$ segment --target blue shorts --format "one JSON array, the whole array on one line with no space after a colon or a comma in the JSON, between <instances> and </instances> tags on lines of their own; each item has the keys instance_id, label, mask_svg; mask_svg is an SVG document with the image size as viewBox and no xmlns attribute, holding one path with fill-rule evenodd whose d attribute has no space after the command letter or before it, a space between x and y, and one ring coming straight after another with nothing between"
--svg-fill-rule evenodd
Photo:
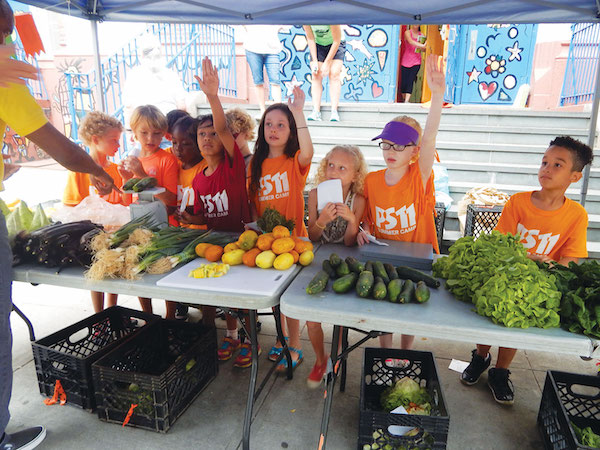
<instances>
[{"instance_id":1,"label":"blue shorts","mask_svg":"<svg viewBox=\"0 0 600 450\"><path fill-rule=\"evenodd\" d=\"M263 67L266 67L267 74L270 84L277 85L280 83L280 67L279 54L259 54L246 50L246 58L251 70L253 80L254 84L258 86L264 84Z\"/></svg>"}]
</instances>

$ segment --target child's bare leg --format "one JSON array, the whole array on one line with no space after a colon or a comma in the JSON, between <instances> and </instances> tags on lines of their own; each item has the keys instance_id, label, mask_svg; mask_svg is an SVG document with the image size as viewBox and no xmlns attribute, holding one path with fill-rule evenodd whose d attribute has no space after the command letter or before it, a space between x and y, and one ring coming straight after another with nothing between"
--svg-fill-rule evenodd
<instances>
[{"instance_id":1,"label":"child's bare leg","mask_svg":"<svg viewBox=\"0 0 600 450\"><path fill-rule=\"evenodd\" d=\"M289 346L298 350L302 349L301 348L300 335L300 323L298 319L295 319L288 317L282 316L286 318L289 335ZM291 356L294 361L299 360L299 355L295 352L291 352Z\"/></svg>"},{"instance_id":2,"label":"child's bare leg","mask_svg":"<svg viewBox=\"0 0 600 450\"><path fill-rule=\"evenodd\" d=\"M284 337L288 337L288 334L286 324L286 319L284 315L280 313L280 321L281 325L282 333ZM274 347L278 348L282 348L283 344L278 340L280 339L276 339L276 343L275 343Z\"/></svg>"},{"instance_id":3,"label":"child's bare leg","mask_svg":"<svg viewBox=\"0 0 600 450\"><path fill-rule=\"evenodd\" d=\"M236 318L230 314L226 314L226 316L227 336L232 338L233 339L237 340L239 338L238 331L238 327L237 318Z\"/></svg>"},{"instance_id":4,"label":"child's bare leg","mask_svg":"<svg viewBox=\"0 0 600 450\"><path fill-rule=\"evenodd\" d=\"M107 307L109 307L116 306L117 304L118 294L114 294L108 293L107 296Z\"/></svg>"},{"instance_id":5,"label":"child's bare leg","mask_svg":"<svg viewBox=\"0 0 600 450\"><path fill-rule=\"evenodd\" d=\"M500 347L498 353L497 361L495 367L503 369L508 369L515 355L516 355L517 349L502 347Z\"/></svg>"},{"instance_id":6,"label":"child's bare leg","mask_svg":"<svg viewBox=\"0 0 600 450\"><path fill-rule=\"evenodd\" d=\"M413 335L406 335L402 334L401 337L401 346L400 348L404 350L409 350L412 348L415 336Z\"/></svg>"},{"instance_id":7,"label":"child's bare leg","mask_svg":"<svg viewBox=\"0 0 600 450\"><path fill-rule=\"evenodd\" d=\"M201 308L202 312L202 324L209 327L215 327L216 307L212 306L207 306L203 305Z\"/></svg>"},{"instance_id":8,"label":"child's bare leg","mask_svg":"<svg viewBox=\"0 0 600 450\"><path fill-rule=\"evenodd\" d=\"M483 359L487 358L487 356L489 353L491 346L487 345L483 345L477 344L477 354L483 358Z\"/></svg>"},{"instance_id":9,"label":"child's bare leg","mask_svg":"<svg viewBox=\"0 0 600 450\"><path fill-rule=\"evenodd\" d=\"M94 312L97 313L103 311L104 307L104 293L102 292L95 291L91 291L91 296Z\"/></svg>"},{"instance_id":10,"label":"child's bare leg","mask_svg":"<svg viewBox=\"0 0 600 450\"><path fill-rule=\"evenodd\" d=\"M149 313L153 313L151 298L148 298L138 297L141 307L143 312Z\"/></svg>"},{"instance_id":11,"label":"child's bare leg","mask_svg":"<svg viewBox=\"0 0 600 450\"><path fill-rule=\"evenodd\" d=\"M166 307L166 319L173 320L175 320L175 316L177 304L177 302L171 301L165 301Z\"/></svg>"},{"instance_id":12,"label":"child's bare leg","mask_svg":"<svg viewBox=\"0 0 600 450\"><path fill-rule=\"evenodd\" d=\"M393 334L389 333L385 333L387 334L382 335L379 337L380 345L381 348L392 348L393 346Z\"/></svg>"},{"instance_id":13,"label":"child's bare leg","mask_svg":"<svg viewBox=\"0 0 600 450\"><path fill-rule=\"evenodd\" d=\"M324 335L321 324L316 322L311 322L307 321L308 334L314 351L316 356L316 365L322 366L326 363L327 357L324 346Z\"/></svg>"}]
</instances>

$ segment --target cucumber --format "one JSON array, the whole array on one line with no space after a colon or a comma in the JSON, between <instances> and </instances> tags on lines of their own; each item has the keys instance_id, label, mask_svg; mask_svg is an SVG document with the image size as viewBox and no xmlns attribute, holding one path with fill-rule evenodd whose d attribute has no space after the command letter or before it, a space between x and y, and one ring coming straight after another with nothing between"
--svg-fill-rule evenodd
<instances>
[{"instance_id":1,"label":"cucumber","mask_svg":"<svg viewBox=\"0 0 600 450\"><path fill-rule=\"evenodd\" d=\"M147 177L142 179L133 186L133 190L136 192L141 192L147 189L153 188L153 187L157 186L157 182L156 178L152 177Z\"/></svg>"},{"instance_id":2,"label":"cucumber","mask_svg":"<svg viewBox=\"0 0 600 450\"><path fill-rule=\"evenodd\" d=\"M355 258L351 256L350 256L345 259L345 260L348 265L350 270L355 273L360 274L364 269L364 265Z\"/></svg>"},{"instance_id":3,"label":"cucumber","mask_svg":"<svg viewBox=\"0 0 600 450\"><path fill-rule=\"evenodd\" d=\"M335 268L342 262L341 258L335 253L331 253L329 259L331 265Z\"/></svg>"},{"instance_id":4,"label":"cucumber","mask_svg":"<svg viewBox=\"0 0 600 450\"><path fill-rule=\"evenodd\" d=\"M390 302L394 303L398 303L398 298L402 289L403 284L401 279L396 278L391 280L387 287L387 298Z\"/></svg>"},{"instance_id":5,"label":"cucumber","mask_svg":"<svg viewBox=\"0 0 600 450\"><path fill-rule=\"evenodd\" d=\"M335 280L332 286L334 292L340 294L345 293L351 290L355 286L358 276L355 272L352 272L347 275L341 277Z\"/></svg>"},{"instance_id":6,"label":"cucumber","mask_svg":"<svg viewBox=\"0 0 600 450\"><path fill-rule=\"evenodd\" d=\"M383 264L383 265L390 280L398 279L399 277L394 266L391 264L387 263Z\"/></svg>"},{"instance_id":7,"label":"cucumber","mask_svg":"<svg viewBox=\"0 0 600 450\"><path fill-rule=\"evenodd\" d=\"M319 270L313 278L309 283L306 289L307 294L313 295L323 291L326 287L329 279L329 275L323 270Z\"/></svg>"},{"instance_id":8,"label":"cucumber","mask_svg":"<svg viewBox=\"0 0 600 450\"><path fill-rule=\"evenodd\" d=\"M390 279L381 261L376 261L373 263L374 271L374 275L379 277L383 280L386 285L389 283Z\"/></svg>"},{"instance_id":9,"label":"cucumber","mask_svg":"<svg viewBox=\"0 0 600 450\"><path fill-rule=\"evenodd\" d=\"M122 189L125 190L132 190L136 183L137 183L142 180L138 178L132 178L126 182L123 186Z\"/></svg>"},{"instance_id":10,"label":"cucumber","mask_svg":"<svg viewBox=\"0 0 600 450\"><path fill-rule=\"evenodd\" d=\"M418 281L415 290L415 297L418 303L424 303L428 301L430 297L430 291L424 281Z\"/></svg>"},{"instance_id":11,"label":"cucumber","mask_svg":"<svg viewBox=\"0 0 600 450\"><path fill-rule=\"evenodd\" d=\"M386 298L387 292L386 284L384 282L381 277L376 277L374 283L373 288L373 292L372 294L374 299L378 300L382 300Z\"/></svg>"},{"instance_id":12,"label":"cucumber","mask_svg":"<svg viewBox=\"0 0 600 450\"><path fill-rule=\"evenodd\" d=\"M365 269L363 270L369 271L374 274L374 272L373 261L367 261L365 265Z\"/></svg>"},{"instance_id":13,"label":"cucumber","mask_svg":"<svg viewBox=\"0 0 600 450\"><path fill-rule=\"evenodd\" d=\"M345 261L342 260L336 268L336 272L339 278L340 277L350 274L350 269L348 265Z\"/></svg>"},{"instance_id":14,"label":"cucumber","mask_svg":"<svg viewBox=\"0 0 600 450\"><path fill-rule=\"evenodd\" d=\"M329 260L325 259L322 263L322 269L326 272L327 272L330 278L332 279L336 279L337 275L336 271L332 266Z\"/></svg>"},{"instance_id":15,"label":"cucumber","mask_svg":"<svg viewBox=\"0 0 600 450\"><path fill-rule=\"evenodd\" d=\"M403 266L397 266L396 269L398 276L403 279L408 279L414 281L412 282L424 281L426 285L430 287L437 288L440 286L440 282L435 278L425 273L415 269L409 267Z\"/></svg>"},{"instance_id":16,"label":"cucumber","mask_svg":"<svg viewBox=\"0 0 600 450\"><path fill-rule=\"evenodd\" d=\"M404 283L403 287L398 298L399 303L409 303L413 301L415 292L415 285L412 280L408 279Z\"/></svg>"},{"instance_id":17,"label":"cucumber","mask_svg":"<svg viewBox=\"0 0 600 450\"><path fill-rule=\"evenodd\" d=\"M374 282L374 277L372 272L364 270L359 276L356 285L356 291L359 297L365 298L369 297L373 288Z\"/></svg>"}]
</instances>

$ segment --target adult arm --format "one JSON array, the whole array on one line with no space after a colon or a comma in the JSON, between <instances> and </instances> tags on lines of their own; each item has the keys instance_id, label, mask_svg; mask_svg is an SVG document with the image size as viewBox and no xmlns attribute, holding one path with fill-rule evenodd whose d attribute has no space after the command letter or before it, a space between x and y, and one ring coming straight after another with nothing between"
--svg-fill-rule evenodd
<instances>
[{"instance_id":1,"label":"adult arm","mask_svg":"<svg viewBox=\"0 0 600 450\"><path fill-rule=\"evenodd\" d=\"M37 79L37 69L34 67L24 62L11 58L15 51L15 45L0 45L0 87L7 87L8 83L25 84L25 79Z\"/></svg>"},{"instance_id":2,"label":"adult arm","mask_svg":"<svg viewBox=\"0 0 600 450\"><path fill-rule=\"evenodd\" d=\"M293 101L291 97L288 100L288 106L294 117L296 123L299 143L300 147L298 161L302 168L308 167L311 163L314 152L313 144L310 135L303 110L305 101L305 94L299 86L295 86L293 90Z\"/></svg>"},{"instance_id":3,"label":"adult arm","mask_svg":"<svg viewBox=\"0 0 600 450\"><path fill-rule=\"evenodd\" d=\"M424 188L426 188L427 182L431 174L435 156L436 139L439 127L441 116L443 100L443 95L445 88L445 75L441 66L441 58L437 55L429 55L426 60L426 73L428 85L432 93L430 108L422 138L419 159L419 165L421 172Z\"/></svg>"},{"instance_id":4,"label":"adult arm","mask_svg":"<svg viewBox=\"0 0 600 450\"><path fill-rule=\"evenodd\" d=\"M314 34L311 27L308 25L304 25L303 28L306 34L307 42L311 59L310 66L313 73L318 72L318 65L316 45Z\"/></svg>"},{"instance_id":5,"label":"adult arm","mask_svg":"<svg viewBox=\"0 0 600 450\"><path fill-rule=\"evenodd\" d=\"M405 40L409 42L409 43L417 48L421 49L425 49L426 45L425 44L413 39L409 28L408 27L405 31L404 36Z\"/></svg>"}]
</instances>

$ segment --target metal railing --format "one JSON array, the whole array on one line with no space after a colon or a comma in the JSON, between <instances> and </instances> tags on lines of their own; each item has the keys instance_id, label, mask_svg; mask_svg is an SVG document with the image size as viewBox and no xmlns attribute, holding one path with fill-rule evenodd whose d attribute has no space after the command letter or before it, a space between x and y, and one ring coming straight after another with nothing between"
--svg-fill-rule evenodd
<instances>
[{"instance_id":1,"label":"metal railing","mask_svg":"<svg viewBox=\"0 0 600 450\"><path fill-rule=\"evenodd\" d=\"M580 23L572 25L572 36L567 61L562 89L560 97L560 106L574 105L592 101L594 92L595 77L597 68L600 39L600 24L592 23Z\"/></svg>"},{"instance_id":2,"label":"metal railing","mask_svg":"<svg viewBox=\"0 0 600 450\"><path fill-rule=\"evenodd\" d=\"M32 95L38 100L48 100L48 95L44 81L40 71L38 61L36 56L27 56L17 32L13 34L16 35L15 43L15 55L18 60L26 62L36 68L38 72L38 80L26 80L27 85Z\"/></svg>"},{"instance_id":3,"label":"metal railing","mask_svg":"<svg viewBox=\"0 0 600 450\"><path fill-rule=\"evenodd\" d=\"M140 64L143 36L152 35L157 37L161 44L166 67L173 68L178 74L182 82L183 89L188 92L200 89L193 76L199 73L203 57L208 56L219 69L221 95L235 96L237 92L235 60L235 42L234 29L226 25L192 24L152 24L142 33L101 63L104 102L107 112L124 123L124 111L122 87L130 70ZM71 139L78 141L78 122L90 111L96 109L96 72L93 70L87 73L65 72L68 90L69 106L72 118ZM126 141L122 150L126 150Z\"/></svg>"}]
</instances>

